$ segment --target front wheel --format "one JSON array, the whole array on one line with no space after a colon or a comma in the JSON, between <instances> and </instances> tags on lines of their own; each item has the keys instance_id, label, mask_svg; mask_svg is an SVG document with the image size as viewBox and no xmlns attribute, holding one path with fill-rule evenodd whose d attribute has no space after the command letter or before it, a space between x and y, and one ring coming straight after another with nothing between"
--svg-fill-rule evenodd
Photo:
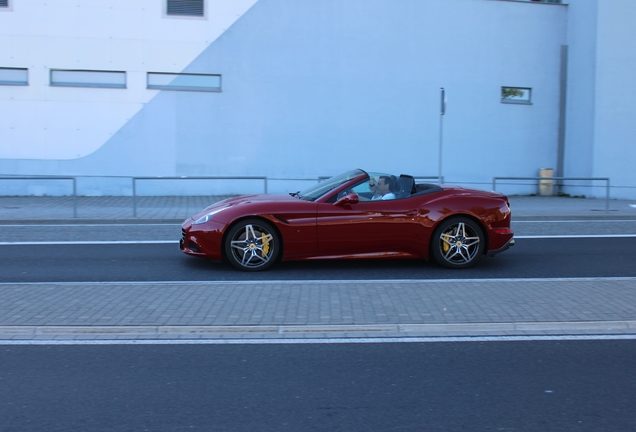
<instances>
[{"instance_id":1,"label":"front wheel","mask_svg":"<svg viewBox=\"0 0 636 432\"><path fill-rule=\"evenodd\" d=\"M431 251L433 256L438 263L445 267L455 269L471 267L476 263L483 253L485 240L482 230L478 224L469 218L460 216L451 218L442 222L435 230L431 239Z\"/></svg>"},{"instance_id":2,"label":"front wheel","mask_svg":"<svg viewBox=\"0 0 636 432\"><path fill-rule=\"evenodd\" d=\"M226 237L224 246L226 257L233 266L241 270L250 271L257 271L264 270L271 266L277 259L281 246L278 233L270 224L262 220L256 219L248 219L238 223L231 228Z\"/></svg>"}]
</instances>

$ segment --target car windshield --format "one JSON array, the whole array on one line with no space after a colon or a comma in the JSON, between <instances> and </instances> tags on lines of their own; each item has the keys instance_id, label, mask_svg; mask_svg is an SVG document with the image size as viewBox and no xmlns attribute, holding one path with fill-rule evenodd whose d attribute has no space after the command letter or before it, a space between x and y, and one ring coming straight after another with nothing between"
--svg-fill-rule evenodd
<instances>
[{"instance_id":1,"label":"car windshield","mask_svg":"<svg viewBox=\"0 0 636 432\"><path fill-rule=\"evenodd\" d=\"M356 169L330 178L319 183L309 188L298 193L296 196L301 199L310 201L314 201L325 194L332 190L353 179L365 174L365 172L359 169Z\"/></svg>"}]
</instances>

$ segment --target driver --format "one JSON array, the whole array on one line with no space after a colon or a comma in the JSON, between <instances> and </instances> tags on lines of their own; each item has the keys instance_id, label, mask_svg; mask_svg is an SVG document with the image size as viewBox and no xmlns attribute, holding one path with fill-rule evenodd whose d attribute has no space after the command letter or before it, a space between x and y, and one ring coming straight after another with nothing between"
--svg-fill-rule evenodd
<instances>
[{"instance_id":1,"label":"driver","mask_svg":"<svg viewBox=\"0 0 636 432\"><path fill-rule=\"evenodd\" d=\"M396 197L392 191L394 187L394 182L391 176L380 176L376 186L376 193L382 196L379 198L372 198L375 199L379 199L386 200L395 199Z\"/></svg>"}]
</instances>

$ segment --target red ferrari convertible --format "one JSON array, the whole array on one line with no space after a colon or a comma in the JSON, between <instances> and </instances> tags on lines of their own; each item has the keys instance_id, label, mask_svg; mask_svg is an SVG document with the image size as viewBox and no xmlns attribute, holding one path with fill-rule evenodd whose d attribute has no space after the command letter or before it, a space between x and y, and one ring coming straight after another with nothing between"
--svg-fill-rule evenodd
<instances>
[{"instance_id":1,"label":"red ferrari convertible","mask_svg":"<svg viewBox=\"0 0 636 432\"><path fill-rule=\"evenodd\" d=\"M475 264L482 255L492 256L507 249L514 244L513 233L510 228L511 212L508 198L503 194L452 186L416 183L412 176L371 173L356 169L320 182L304 191L287 194L270 194L241 196L217 202L183 223L180 247L184 253L216 260L226 260L239 269L249 271L265 270L279 260L412 258L433 259L443 266L450 268L466 268Z\"/></svg>"}]
</instances>

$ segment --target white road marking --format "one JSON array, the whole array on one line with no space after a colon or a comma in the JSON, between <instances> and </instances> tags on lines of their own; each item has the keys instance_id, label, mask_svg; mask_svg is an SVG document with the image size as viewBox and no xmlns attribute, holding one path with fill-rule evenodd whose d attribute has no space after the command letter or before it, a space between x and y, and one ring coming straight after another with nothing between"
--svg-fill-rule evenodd
<instances>
[{"instance_id":1,"label":"white road marking","mask_svg":"<svg viewBox=\"0 0 636 432\"><path fill-rule=\"evenodd\" d=\"M182 225L179 223L124 223L120 224L116 223L94 224L58 224L54 223L44 224L32 224L28 223L18 224L4 224L0 223L0 228L7 227L115 227L130 226L139 227L148 226L152 227L161 226L170 226L177 227Z\"/></svg>"},{"instance_id":2,"label":"white road marking","mask_svg":"<svg viewBox=\"0 0 636 432\"><path fill-rule=\"evenodd\" d=\"M487 278L465 279L373 279L319 280L250 280L237 281L233 280L222 281L216 280L208 281L204 280L198 281L194 280L172 281L96 281L74 282L64 281L56 282L52 281L42 282L0 282L0 286L5 285L125 285L198 285L251 285L316 284L322 285L331 284L349 284L353 283L364 284L374 284L390 282L394 284L449 283L494 283L504 282L508 283L525 282L585 282L608 281L631 281L636 282L636 277L568 277L564 278Z\"/></svg>"},{"instance_id":3,"label":"white road marking","mask_svg":"<svg viewBox=\"0 0 636 432\"><path fill-rule=\"evenodd\" d=\"M573 238L632 238L636 237L636 234L601 234L597 235L591 234L587 234L583 235L528 235L514 236L515 239L551 239L566 238L564 239Z\"/></svg>"},{"instance_id":4,"label":"white road marking","mask_svg":"<svg viewBox=\"0 0 636 432\"><path fill-rule=\"evenodd\" d=\"M177 227L181 226L181 223L107 223L101 224L97 223L85 224L80 223L74 224L58 224L54 223L42 224L33 224L24 222L23 224L4 224L0 223L0 228L6 227L9 228L32 227L149 227L166 226ZM636 219L606 220L520 220L514 220L513 218L512 224L546 224L550 223L561 224L584 223L600 223L604 224L632 222L636 224Z\"/></svg>"},{"instance_id":5,"label":"white road marking","mask_svg":"<svg viewBox=\"0 0 636 432\"><path fill-rule=\"evenodd\" d=\"M115 240L113 241L40 241L6 242L0 242L0 246L22 246L27 245L31 246L48 245L119 245L142 244L178 244L179 240L131 240L123 241Z\"/></svg>"},{"instance_id":6,"label":"white road marking","mask_svg":"<svg viewBox=\"0 0 636 432\"><path fill-rule=\"evenodd\" d=\"M53 245L120 245L143 244L177 244L180 240L109 240L107 241L26 241L4 242L0 242L0 246L26 246ZM636 238L636 234L587 234L583 235L528 235L514 236L515 239L564 239L587 238Z\"/></svg>"},{"instance_id":7,"label":"white road marking","mask_svg":"<svg viewBox=\"0 0 636 432\"><path fill-rule=\"evenodd\" d=\"M372 338L300 338L232 339L170 339L158 340L154 339L118 340L25 340L0 340L0 345L238 345L293 344L344 344L399 343L480 342L505 342L528 341L579 341L602 340L636 340L636 334L627 334L623 335L571 335L503 336L480 336L436 337Z\"/></svg>"},{"instance_id":8,"label":"white road marking","mask_svg":"<svg viewBox=\"0 0 636 432\"><path fill-rule=\"evenodd\" d=\"M636 222L636 219L629 219L627 220L512 220L512 223L518 224L525 223L604 223L602 224L611 223L615 223Z\"/></svg>"}]
</instances>

